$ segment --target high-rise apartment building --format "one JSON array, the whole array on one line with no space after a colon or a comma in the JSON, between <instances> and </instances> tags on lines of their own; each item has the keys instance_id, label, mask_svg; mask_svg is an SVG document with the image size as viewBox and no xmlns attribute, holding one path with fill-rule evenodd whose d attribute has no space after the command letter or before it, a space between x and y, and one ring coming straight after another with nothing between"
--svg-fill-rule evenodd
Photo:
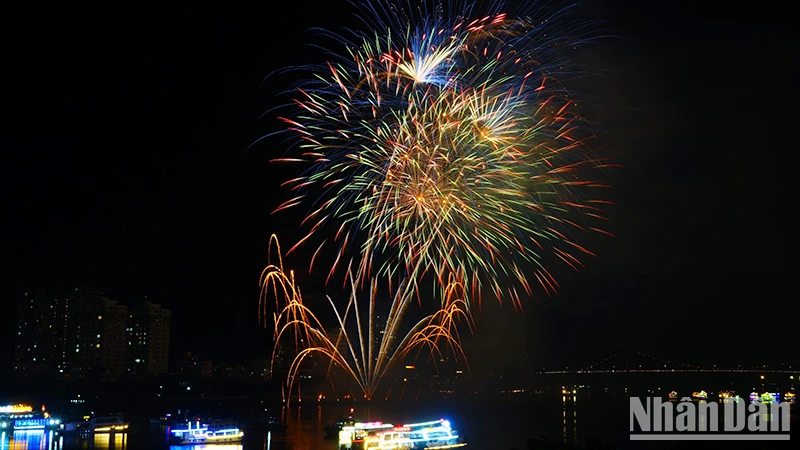
<instances>
[{"instance_id":1,"label":"high-rise apartment building","mask_svg":"<svg viewBox=\"0 0 800 450\"><path fill-rule=\"evenodd\" d=\"M169 357L169 346L171 311L146 300L141 306L130 308L127 330L127 372L133 376L156 376L168 373Z\"/></svg>"},{"instance_id":2,"label":"high-rise apartment building","mask_svg":"<svg viewBox=\"0 0 800 450\"><path fill-rule=\"evenodd\" d=\"M94 374L116 379L122 376L125 363L125 331L128 315L127 307L105 297L100 292L84 292L82 296L74 298L71 302L67 325L67 359L70 376L75 377L82 377Z\"/></svg>"},{"instance_id":3,"label":"high-rise apartment building","mask_svg":"<svg viewBox=\"0 0 800 450\"><path fill-rule=\"evenodd\" d=\"M35 289L24 292L20 297L18 305L18 315L14 354L14 367L16 371L30 373L34 372L45 373L64 372L67 368L65 363L66 359L66 349L67 319L69 311L69 292L63 291L48 291L41 289Z\"/></svg>"}]
</instances>

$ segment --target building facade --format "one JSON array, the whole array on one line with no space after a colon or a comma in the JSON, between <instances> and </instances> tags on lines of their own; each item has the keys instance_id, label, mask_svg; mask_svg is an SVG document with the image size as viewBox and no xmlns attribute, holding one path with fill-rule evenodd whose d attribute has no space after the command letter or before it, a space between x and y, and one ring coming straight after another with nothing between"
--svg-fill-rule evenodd
<instances>
[{"instance_id":1,"label":"building facade","mask_svg":"<svg viewBox=\"0 0 800 450\"><path fill-rule=\"evenodd\" d=\"M130 308L127 331L127 355L128 373L133 376L156 376L168 373L169 363L169 349L171 310L163 308L158 304L146 301L141 306Z\"/></svg>"},{"instance_id":2,"label":"building facade","mask_svg":"<svg viewBox=\"0 0 800 450\"><path fill-rule=\"evenodd\" d=\"M67 322L67 359L70 377L78 378L95 375L111 379L118 379L122 376L125 363L125 328L127 316L127 307L107 298L98 292L86 292L72 300Z\"/></svg>"},{"instance_id":3,"label":"building facade","mask_svg":"<svg viewBox=\"0 0 800 450\"><path fill-rule=\"evenodd\" d=\"M39 373L43 374L62 373L67 370L66 359L67 318L69 313L69 292L54 292L41 289L35 289L24 292L20 297L19 301L14 353L14 367L15 371L33 375Z\"/></svg>"}]
</instances>

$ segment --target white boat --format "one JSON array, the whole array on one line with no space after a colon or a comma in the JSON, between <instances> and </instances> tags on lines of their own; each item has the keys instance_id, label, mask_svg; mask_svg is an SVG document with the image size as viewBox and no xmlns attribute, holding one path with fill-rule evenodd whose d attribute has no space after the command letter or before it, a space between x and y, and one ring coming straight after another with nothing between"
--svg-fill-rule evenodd
<instances>
[{"instance_id":1,"label":"white boat","mask_svg":"<svg viewBox=\"0 0 800 450\"><path fill-rule=\"evenodd\" d=\"M441 449L450 449L464 447L468 444L462 441L457 431L452 428L449 421L442 419L441 420L415 424L408 424L403 427L408 432L408 436L411 440L413 449L426 449L430 450Z\"/></svg>"},{"instance_id":2,"label":"white boat","mask_svg":"<svg viewBox=\"0 0 800 450\"><path fill-rule=\"evenodd\" d=\"M189 422L185 428L170 430L172 443L179 445L214 444L223 444L238 443L242 441L244 434L240 429L233 424L216 423L212 425L202 424L199 420L195 423Z\"/></svg>"},{"instance_id":3,"label":"white boat","mask_svg":"<svg viewBox=\"0 0 800 450\"><path fill-rule=\"evenodd\" d=\"M360 422L342 426L338 434L339 440L339 448L343 449L362 448L366 439L374 435L378 432L391 430L395 427L391 424L387 424L377 421L375 422Z\"/></svg>"},{"instance_id":4,"label":"white boat","mask_svg":"<svg viewBox=\"0 0 800 450\"><path fill-rule=\"evenodd\" d=\"M412 441L407 433L398 430L378 432L364 440L364 450L405 449L414 449Z\"/></svg>"},{"instance_id":5,"label":"white boat","mask_svg":"<svg viewBox=\"0 0 800 450\"><path fill-rule=\"evenodd\" d=\"M440 450L466 447L466 443L462 442L457 432L451 428L450 423L445 420L438 420L429 422L410 424L372 432L364 441L363 449L372 450L395 450L399 449L408 450Z\"/></svg>"}]
</instances>

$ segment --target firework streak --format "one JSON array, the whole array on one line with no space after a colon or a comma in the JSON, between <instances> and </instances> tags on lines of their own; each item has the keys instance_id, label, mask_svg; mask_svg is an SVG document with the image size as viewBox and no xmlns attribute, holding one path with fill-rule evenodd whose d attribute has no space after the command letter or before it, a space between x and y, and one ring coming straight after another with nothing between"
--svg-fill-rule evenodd
<instances>
[{"instance_id":1,"label":"firework streak","mask_svg":"<svg viewBox=\"0 0 800 450\"><path fill-rule=\"evenodd\" d=\"M328 299L337 320L336 332L331 335L303 301L300 290L296 285L293 272L284 272L281 252L277 239L274 235L270 241L270 264L262 271L260 321L266 319L268 298L273 295L276 305L274 339L276 344L273 351L270 371L274 372L275 359L282 342L292 341L296 355L291 362L283 388L284 400L288 402L301 365L307 357L322 356L341 368L358 383L366 398L371 399L383 377L394 364L414 351L428 349L433 356L432 360L443 359L446 351L459 361L466 362L456 326L459 319L464 319L472 330L472 321L463 297L464 291L461 285L455 282L448 284L444 291L442 306L437 312L422 319L408 330L404 329L402 322L412 298L408 283L401 283L393 297L391 308L385 323L378 323L376 309L377 284L373 279L367 305L359 304L355 287L343 313ZM273 265L271 257L274 244L278 261Z\"/></svg>"}]
</instances>

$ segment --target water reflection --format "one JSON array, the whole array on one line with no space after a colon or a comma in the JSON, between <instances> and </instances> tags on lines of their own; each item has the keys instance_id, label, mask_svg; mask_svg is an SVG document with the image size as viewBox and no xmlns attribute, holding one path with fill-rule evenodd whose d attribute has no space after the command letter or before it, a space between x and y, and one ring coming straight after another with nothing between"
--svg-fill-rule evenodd
<instances>
[{"instance_id":1,"label":"water reflection","mask_svg":"<svg viewBox=\"0 0 800 450\"><path fill-rule=\"evenodd\" d=\"M15 431L11 434L4 432L0 433L0 450L56 450L62 448L60 440L52 431L34 430L36 431Z\"/></svg>"},{"instance_id":2,"label":"water reflection","mask_svg":"<svg viewBox=\"0 0 800 450\"><path fill-rule=\"evenodd\" d=\"M560 395L525 398L518 401L512 398L486 402L451 402L357 403L317 405L308 403L288 408L270 410L288 426L284 431L276 428L270 432L262 429L247 430L243 444L180 446L170 446L167 442L168 432L166 426L152 427L148 424L132 428L129 434L99 435L82 439L75 436L61 437L43 432L20 432L3 434L0 440L0 450L201 450L336 450L336 439L325 439L325 426L350 416L362 421L381 421L398 424L445 418L451 420L472 449L495 449L524 448L528 440L542 440L568 448L585 447L594 442L612 446L629 439L629 410L628 399L597 398L579 389L574 393L570 390ZM722 407L730 402L745 409L751 405L743 399L738 401L728 400L720 402L718 413L720 428L724 427L725 415ZM773 416L783 412L767 409L761 411L763 422L770 422ZM710 427L715 419L710 416L702 425ZM746 427L748 422L737 420L736 425ZM710 407L713 402L697 402ZM580 425L577 414L579 408L581 413ZM787 410L785 419L790 420Z\"/></svg>"},{"instance_id":3,"label":"water reflection","mask_svg":"<svg viewBox=\"0 0 800 450\"><path fill-rule=\"evenodd\" d=\"M169 446L170 450L198 450L202 449L215 450L243 450L243 446L240 444L210 444L208 445L205 444L201 445L193 445Z\"/></svg>"},{"instance_id":4,"label":"water reflection","mask_svg":"<svg viewBox=\"0 0 800 450\"><path fill-rule=\"evenodd\" d=\"M127 450L127 434L123 433L113 434L97 434L87 438L80 439L76 437L67 439L63 436L58 435L51 431L15 431L12 436L5 433L0 434L0 450L52 450L75 449L120 450Z\"/></svg>"},{"instance_id":5,"label":"water reflection","mask_svg":"<svg viewBox=\"0 0 800 450\"><path fill-rule=\"evenodd\" d=\"M128 450L128 437L127 433L107 434L97 434L86 438L70 437L66 438L56 435L52 432L36 431L17 431L12 434L0 433L0 450L69 450L76 449L117 450ZM244 450L243 444L186 445L176 446L160 446L146 443L143 448L140 443L136 448L141 449L162 448L172 450ZM271 436L269 433L265 438L263 449L271 450Z\"/></svg>"},{"instance_id":6,"label":"water reflection","mask_svg":"<svg viewBox=\"0 0 800 450\"><path fill-rule=\"evenodd\" d=\"M116 433L112 434L96 434L92 437L82 442L82 443L90 448L114 450L125 450L127 445L127 433Z\"/></svg>"},{"instance_id":7,"label":"water reflection","mask_svg":"<svg viewBox=\"0 0 800 450\"><path fill-rule=\"evenodd\" d=\"M575 390L572 395L562 395L562 433L563 443L577 445L578 441L577 432L577 394ZM570 434L567 429L572 429ZM566 391L562 391L564 394Z\"/></svg>"},{"instance_id":8,"label":"water reflection","mask_svg":"<svg viewBox=\"0 0 800 450\"><path fill-rule=\"evenodd\" d=\"M577 436L577 410L573 410L573 443L577 444L578 441Z\"/></svg>"}]
</instances>

